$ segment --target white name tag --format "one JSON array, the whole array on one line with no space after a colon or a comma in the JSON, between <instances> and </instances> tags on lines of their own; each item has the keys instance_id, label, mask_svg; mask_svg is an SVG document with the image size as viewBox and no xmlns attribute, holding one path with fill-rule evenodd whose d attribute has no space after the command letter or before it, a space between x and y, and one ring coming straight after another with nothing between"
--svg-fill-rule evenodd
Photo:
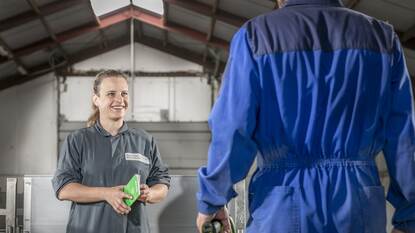
<instances>
[{"instance_id":1,"label":"white name tag","mask_svg":"<svg viewBox=\"0 0 415 233\"><path fill-rule=\"evenodd\" d=\"M145 156L139 153L125 153L125 159L128 161L138 161L146 164L150 164L149 159Z\"/></svg>"}]
</instances>

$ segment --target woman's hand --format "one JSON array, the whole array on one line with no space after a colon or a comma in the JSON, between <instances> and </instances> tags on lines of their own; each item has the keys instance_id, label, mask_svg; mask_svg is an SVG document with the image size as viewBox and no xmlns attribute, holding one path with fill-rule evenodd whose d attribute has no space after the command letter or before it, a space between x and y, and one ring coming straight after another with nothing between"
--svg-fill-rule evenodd
<instances>
[{"instance_id":1,"label":"woman's hand","mask_svg":"<svg viewBox=\"0 0 415 233\"><path fill-rule=\"evenodd\" d=\"M139 201L152 204L157 203L163 200L166 196L168 192L168 186L164 184L158 184L152 185L150 188L149 186L145 184L141 184L140 187L140 196L138 200Z\"/></svg>"},{"instance_id":2,"label":"woman's hand","mask_svg":"<svg viewBox=\"0 0 415 233\"><path fill-rule=\"evenodd\" d=\"M139 201L146 203L150 201L151 199L151 191L148 185L144 184L141 184L140 187L140 196L138 200Z\"/></svg>"},{"instance_id":3,"label":"woman's hand","mask_svg":"<svg viewBox=\"0 0 415 233\"><path fill-rule=\"evenodd\" d=\"M109 203L118 214L124 215L128 214L131 210L131 208L124 203L122 199L131 199L132 197L121 190L123 190L123 186L118 186L114 187L111 187L106 189L104 193L105 201Z\"/></svg>"}]
</instances>

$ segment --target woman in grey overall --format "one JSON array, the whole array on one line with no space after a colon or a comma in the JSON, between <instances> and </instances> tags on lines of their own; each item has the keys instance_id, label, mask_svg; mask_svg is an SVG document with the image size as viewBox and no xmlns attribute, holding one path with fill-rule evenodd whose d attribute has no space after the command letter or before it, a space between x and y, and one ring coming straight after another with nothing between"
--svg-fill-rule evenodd
<instances>
[{"instance_id":1,"label":"woman in grey overall","mask_svg":"<svg viewBox=\"0 0 415 233\"><path fill-rule=\"evenodd\" d=\"M146 213L146 204L160 202L166 197L170 181L167 167L162 163L157 146L153 137L143 130L129 128L124 120L128 105L128 83L125 75L117 71L108 70L98 74L94 82L92 99L94 112L88 120L88 127L75 131L68 136L62 145L57 169L52 182L58 200L71 200L72 204L66 233L145 233L150 232L148 217ZM124 204L123 199L132 198L121 190L127 184L131 177L138 173L141 177L141 197L130 207Z\"/></svg>"}]
</instances>

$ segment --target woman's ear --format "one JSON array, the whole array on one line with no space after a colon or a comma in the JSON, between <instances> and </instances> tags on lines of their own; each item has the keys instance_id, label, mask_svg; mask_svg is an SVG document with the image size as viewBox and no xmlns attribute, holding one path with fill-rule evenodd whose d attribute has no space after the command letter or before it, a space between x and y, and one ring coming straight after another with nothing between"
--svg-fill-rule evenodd
<instances>
[{"instance_id":1,"label":"woman's ear","mask_svg":"<svg viewBox=\"0 0 415 233\"><path fill-rule=\"evenodd\" d=\"M98 97L95 93L92 97L92 101L95 106L98 107L99 103L98 104L99 99L99 95Z\"/></svg>"}]
</instances>

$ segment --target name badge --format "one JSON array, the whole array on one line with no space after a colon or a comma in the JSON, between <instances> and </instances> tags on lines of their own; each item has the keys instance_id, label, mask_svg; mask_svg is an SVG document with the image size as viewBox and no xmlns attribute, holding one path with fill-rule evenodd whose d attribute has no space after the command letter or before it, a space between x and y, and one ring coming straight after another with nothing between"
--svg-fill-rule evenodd
<instances>
[{"instance_id":1,"label":"name badge","mask_svg":"<svg viewBox=\"0 0 415 233\"><path fill-rule=\"evenodd\" d=\"M150 163L149 159L145 156L139 153L125 153L125 159L128 161L137 161L141 162L145 164L150 164Z\"/></svg>"}]
</instances>

